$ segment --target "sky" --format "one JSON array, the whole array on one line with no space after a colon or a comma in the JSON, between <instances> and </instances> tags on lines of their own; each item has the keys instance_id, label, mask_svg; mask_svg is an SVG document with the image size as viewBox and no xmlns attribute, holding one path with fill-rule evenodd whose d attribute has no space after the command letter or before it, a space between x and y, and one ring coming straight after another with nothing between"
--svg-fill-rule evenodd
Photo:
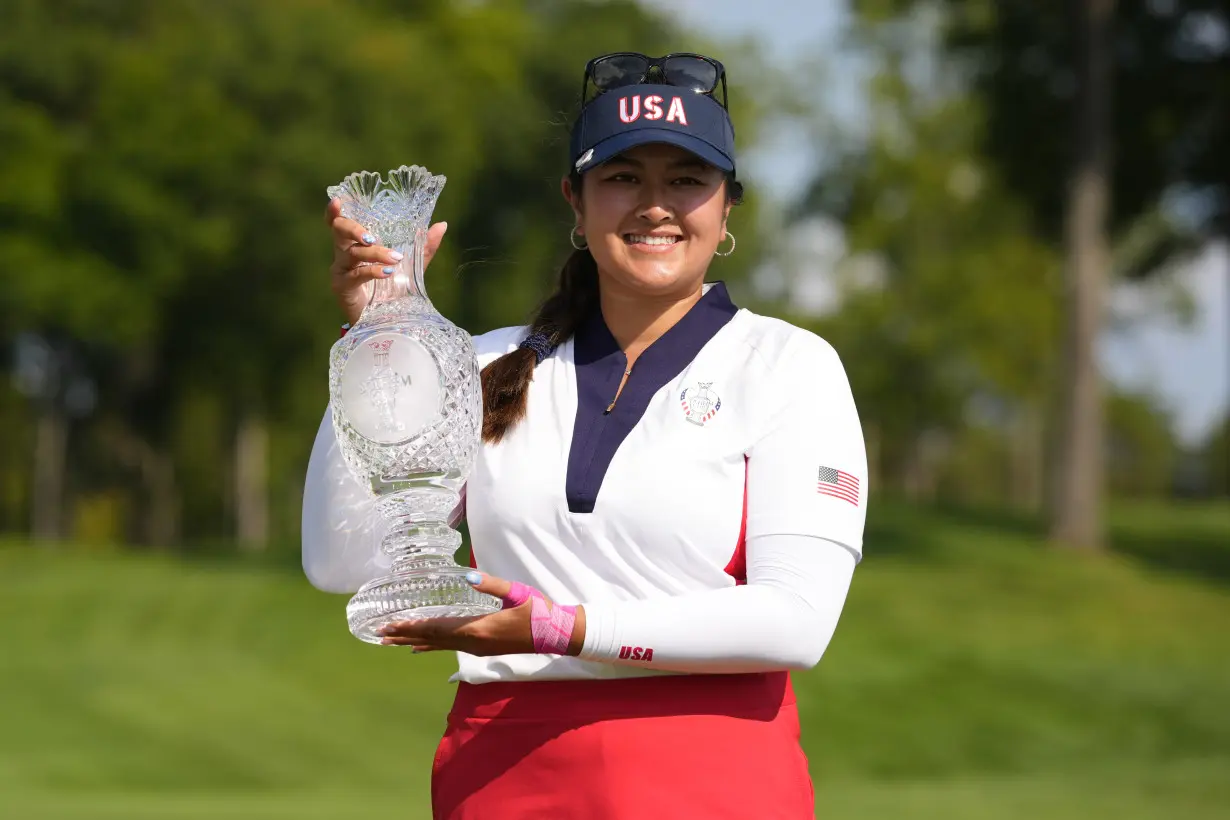
<instances>
[{"instance_id":1,"label":"sky","mask_svg":"<svg viewBox=\"0 0 1230 820\"><path fill-rule=\"evenodd\" d=\"M1136 323L1127 330L1106 333L1098 350L1105 374L1119 386L1156 391L1173 414L1176 432L1185 443L1197 444L1225 413L1230 402L1230 247L1213 245L1173 275L1190 294L1196 309L1191 325L1181 326L1166 315ZM795 63L819 53L836 55L847 16L845 0L643 0L717 41L752 38L781 66ZM741 165L751 183L779 202L786 202L799 193L817 165L824 146L813 145L802 131L785 130L756 146L741 146ZM826 78L821 92L843 113L856 111L859 94L853 72L838 72ZM1164 297L1153 289L1119 285L1111 295L1110 311L1118 315L1159 303ZM727 64L732 74L738 67Z\"/></svg>"}]
</instances>

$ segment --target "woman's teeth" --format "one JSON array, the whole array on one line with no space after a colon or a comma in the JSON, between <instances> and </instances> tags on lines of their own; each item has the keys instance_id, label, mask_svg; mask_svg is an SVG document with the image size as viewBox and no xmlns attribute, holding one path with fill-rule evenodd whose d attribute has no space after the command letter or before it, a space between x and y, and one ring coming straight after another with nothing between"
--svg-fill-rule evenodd
<instances>
[{"instance_id":1,"label":"woman's teeth","mask_svg":"<svg viewBox=\"0 0 1230 820\"><path fill-rule=\"evenodd\" d=\"M674 245L682 238L678 236L657 236L635 235L626 235L627 244L669 245Z\"/></svg>"}]
</instances>

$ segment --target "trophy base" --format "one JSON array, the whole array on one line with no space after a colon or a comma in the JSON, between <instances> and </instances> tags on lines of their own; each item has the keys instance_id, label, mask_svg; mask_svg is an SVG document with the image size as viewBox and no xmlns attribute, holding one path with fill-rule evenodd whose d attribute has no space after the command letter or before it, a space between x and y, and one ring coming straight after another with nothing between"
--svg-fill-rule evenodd
<instances>
[{"instance_id":1,"label":"trophy base","mask_svg":"<svg viewBox=\"0 0 1230 820\"><path fill-rule=\"evenodd\" d=\"M347 618L352 635L367 643L380 644L383 638L378 631L389 623L432 618L481 616L497 612L503 607L500 599L474 589L463 577L469 570L456 564L450 557L427 555L395 564L393 572L364 584L347 604Z\"/></svg>"}]
</instances>

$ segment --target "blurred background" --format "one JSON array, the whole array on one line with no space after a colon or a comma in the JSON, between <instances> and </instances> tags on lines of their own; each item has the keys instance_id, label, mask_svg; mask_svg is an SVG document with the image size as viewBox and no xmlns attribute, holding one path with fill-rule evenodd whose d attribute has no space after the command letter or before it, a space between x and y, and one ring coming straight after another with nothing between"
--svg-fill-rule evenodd
<instances>
[{"instance_id":1,"label":"blurred background","mask_svg":"<svg viewBox=\"0 0 1230 820\"><path fill-rule=\"evenodd\" d=\"M820 816L850 818L1209 818L1230 816L1230 150L1230 5L1222 0L654 0L607 2L555 0L2 0L0 21L0 815L16 818L427 817L429 766L451 696L451 656L416 657L358 644L345 629L344 598L312 590L297 567L301 486L310 448L327 399L327 354L342 321L329 289L325 188L350 172L419 163L449 178L435 215L451 228L428 274L429 293L443 314L474 333L525 321L569 251L570 214L557 193L585 60L608 50L702 51L726 63L748 198L731 219L739 251L711 268L744 307L790 320L826 336L844 357L864 424L872 470L866 555L829 654L796 680Z\"/></svg>"}]
</instances>

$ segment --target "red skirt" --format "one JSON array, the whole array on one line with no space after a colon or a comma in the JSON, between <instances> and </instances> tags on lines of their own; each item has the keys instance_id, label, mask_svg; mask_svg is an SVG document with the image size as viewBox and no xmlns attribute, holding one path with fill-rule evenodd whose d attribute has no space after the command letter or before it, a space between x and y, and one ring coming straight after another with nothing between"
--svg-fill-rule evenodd
<instances>
[{"instance_id":1,"label":"red skirt","mask_svg":"<svg viewBox=\"0 0 1230 820\"><path fill-rule=\"evenodd\" d=\"M801 820L814 817L813 791L807 761L799 742L800 729L796 704L788 672L736 675L688 675L593 681L498 682L479 685L460 683L433 766L432 787L433 817L437 820L520 820L526 818L593 820L719 818Z\"/></svg>"}]
</instances>

